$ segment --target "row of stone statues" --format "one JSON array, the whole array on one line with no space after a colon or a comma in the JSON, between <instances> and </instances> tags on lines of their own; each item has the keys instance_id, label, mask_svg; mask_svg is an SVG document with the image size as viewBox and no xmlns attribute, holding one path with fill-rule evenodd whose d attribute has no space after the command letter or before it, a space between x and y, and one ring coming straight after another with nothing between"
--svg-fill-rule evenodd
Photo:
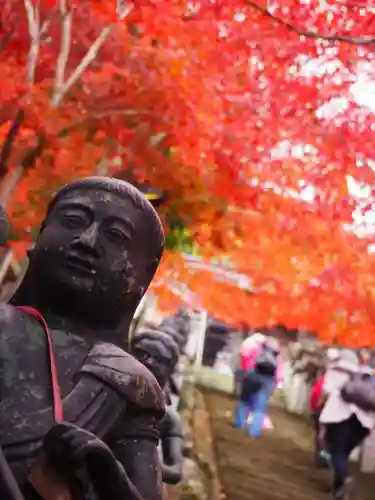
<instances>
[{"instance_id":1,"label":"row of stone statues","mask_svg":"<svg viewBox=\"0 0 375 500\"><path fill-rule=\"evenodd\" d=\"M23 280L9 304L0 304L0 499L6 500L162 500L161 470L166 481L176 483L181 476L182 451L182 432L178 416L165 403L169 382L186 339L186 319L178 315L162 324L159 331L140 332L130 346L127 334L135 310L153 278L163 252L164 236L160 219L152 206L136 188L125 182L109 178L93 177L76 181L61 189L51 201L34 246L29 255L29 265ZM161 436L163 457L161 468L158 451Z\"/></svg>"}]
</instances>

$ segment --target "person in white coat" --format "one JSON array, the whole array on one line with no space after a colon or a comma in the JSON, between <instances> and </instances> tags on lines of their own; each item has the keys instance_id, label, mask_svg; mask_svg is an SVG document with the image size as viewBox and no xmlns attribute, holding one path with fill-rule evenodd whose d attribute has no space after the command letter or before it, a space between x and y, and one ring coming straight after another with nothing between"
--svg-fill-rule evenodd
<instances>
[{"instance_id":1,"label":"person in white coat","mask_svg":"<svg viewBox=\"0 0 375 500\"><path fill-rule=\"evenodd\" d=\"M323 390L327 398L320 416L320 421L322 432L321 438L324 440L331 455L331 464L334 475L333 491L335 500L346 500L350 498L353 482L349 469L349 458L353 450L359 446L369 434L375 423L374 414L363 410L354 404L346 402L341 395L342 389L353 374L358 373L362 370L355 352L345 350L340 353L340 358L331 365L326 372Z\"/></svg>"}]
</instances>

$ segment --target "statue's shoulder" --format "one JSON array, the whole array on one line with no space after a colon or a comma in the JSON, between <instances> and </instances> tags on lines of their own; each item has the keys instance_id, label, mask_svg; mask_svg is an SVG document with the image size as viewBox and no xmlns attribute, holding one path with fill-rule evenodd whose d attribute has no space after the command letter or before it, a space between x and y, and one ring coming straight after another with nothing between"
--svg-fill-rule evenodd
<instances>
[{"instance_id":1,"label":"statue's shoulder","mask_svg":"<svg viewBox=\"0 0 375 500\"><path fill-rule=\"evenodd\" d=\"M23 313L14 307L5 303L0 303L0 364L3 364L6 359L11 357L9 351L18 352L20 346L25 345L25 338L27 335L27 329L22 317Z\"/></svg>"},{"instance_id":2,"label":"statue's shoulder","mask_svg":"<svg viewBox=\"0 0 375 500\"><path fill-rule=\"evenodd\" d=\"M20 321L23 316L25 316L25 313L14 306L10 305L6 303L0 303L0 328L2 327L6 327L16 321Z\"/></svg>"},{"instance_id":3,"label":"statue's shoulder","mask_svg":"<svg viewBox=\"0 0 375 500\"><path fill-rule=\"evenodd\" d=\"M129 402L139 409L155 411L164 414L165 408L164 395L157 381L148 369L131 355L115 345L107 343L97 343L90 351L80 372L93 376L101 380L126 397Z\"/></svg>"},{"instance_id":4,"label":"statue's shoulder","mask_svg":"<svg viewBox=\"0 0 375 500\"><path fill-rule=\"evenodd\" d=\"M40 332L43 332L43 328L39 321L31 316L26 312L12 305L4 303L0 303L0 335L3 340L9 336L13 336L18 341L25 336L31 341L35 335L40 336Z\"/></svg>"}]
</instances>

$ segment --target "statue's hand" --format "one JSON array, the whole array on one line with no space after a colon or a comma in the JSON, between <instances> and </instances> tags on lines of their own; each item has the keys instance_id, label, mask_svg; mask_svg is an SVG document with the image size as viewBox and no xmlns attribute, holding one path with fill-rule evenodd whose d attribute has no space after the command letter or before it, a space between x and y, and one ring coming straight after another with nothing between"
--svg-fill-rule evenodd
<instances>
[{"instance_id":1,"label":"statue's hand","mask_svg":"<svg viewBox=\"0 0 375 500\"><path fill-rule=\"evenodd\" d=\"M90 479L99 500L121 500L125 498L131 500L143 500L141 496L131 482L123 468L107 445L93 434L73 424L67 423L62 423L54 426L45 436L43 445L47 460L54 468L70 476L81 467L85 465Z\"/></svg>"},{"instance_id":2,"label":"statue's hand","mask_svg":"<svg viewBox=\"0 0 375 500\"><path fill-rule=\"evenodd\" d=\"M85 463L91 467L103 467L109 463L115 461L115 458L108 446L100 439L93 434L71 423L60 423L51 428L44 438L43 445L45 453L52 464L59 468L66 466L70 469L78 468Z\"/></svg>"}]
</instances>

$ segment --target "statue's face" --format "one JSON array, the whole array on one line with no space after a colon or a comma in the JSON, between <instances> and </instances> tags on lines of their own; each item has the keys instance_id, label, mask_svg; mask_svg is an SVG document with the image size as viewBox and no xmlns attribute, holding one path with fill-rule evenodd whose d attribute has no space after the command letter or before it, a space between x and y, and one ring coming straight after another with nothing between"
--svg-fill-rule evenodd
<instances>
[{"instance_id":1,"label":"statue's face","mask_svg":"<svg viewBox=\"0 0 375 500\"><path fill-rule=\"evenodd\" d=\"M175 366L175 359L170 349L159 339L142 338L136 343L132 351L135 358L137 359L148 368L158 381L161 386L164 386L172 372Z\"/></svg>"},{"instance_id":2,"label":"statue's face","mask_svg":"<svg viewBox=\"0 0 375 500\"><path fill-rule=\"evenodd\" d=\"M78 290L83 293L90 293L93 297L104 296L115 299L124 298L145 282L146 271L149 264L148 259L150 242L147 233L144 213L129 200L124 199L103 190L83 189L65 195L55 206L49 215L35 246L32 257L33 266L38 268L38 275L42 274L44 282L60 285L64 291L71 289Z\"/></svg>"}]
</instances>

